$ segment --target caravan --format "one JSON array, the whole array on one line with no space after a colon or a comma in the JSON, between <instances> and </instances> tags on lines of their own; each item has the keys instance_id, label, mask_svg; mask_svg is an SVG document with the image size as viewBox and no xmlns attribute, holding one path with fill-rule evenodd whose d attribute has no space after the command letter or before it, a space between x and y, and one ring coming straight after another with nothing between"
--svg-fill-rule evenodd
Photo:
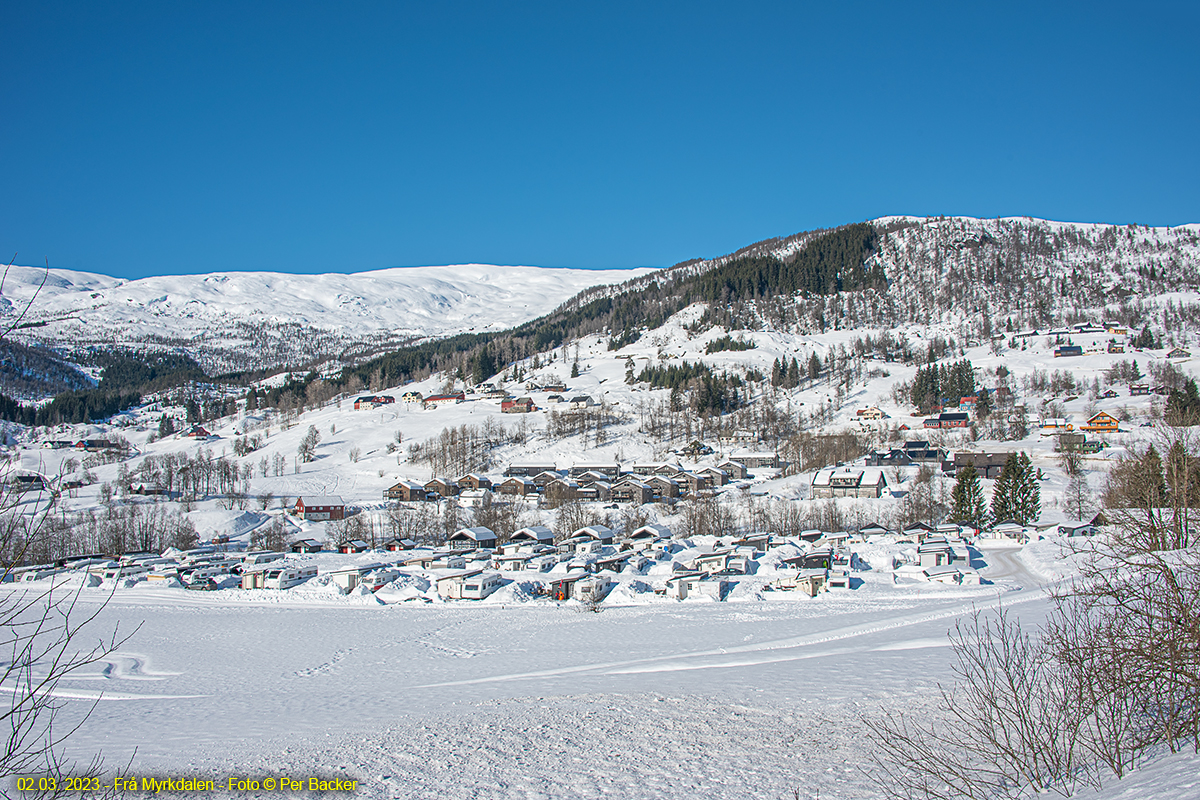
<instances>
[{"instance_id":1,"label":"caravan","mask_svg":"<svg viewBox=\"0 0 1200 800\"><path fill-rule=\"evenodd\" d=\"M472 576L464 580L461 591L461 599L484 599L497 589L503 584L503 578L497 573L487 573Z\"/></svg>"},{"instance_id":2,"label":"caravan","mask_svg":"<svg viewBox=\"0 0 1200 800\"><path fill-rule=\"evenodd\" d=\"M314 564L302 567L278 568L268 570L264 579L264 588L281 590L290 588L304 582L317 575L317 568Z\"/></svg>"}]
</instances>

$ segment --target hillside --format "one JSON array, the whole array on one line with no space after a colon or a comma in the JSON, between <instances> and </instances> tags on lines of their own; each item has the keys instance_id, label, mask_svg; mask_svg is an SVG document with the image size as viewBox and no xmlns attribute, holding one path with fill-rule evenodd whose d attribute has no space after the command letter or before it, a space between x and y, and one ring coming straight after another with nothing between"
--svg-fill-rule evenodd
<instances>
[{"instance_id":1,"label":"hillside","mask_svg":"<svg viewBox=\"0 0 1200 800\"><path fill-rule=\"evenodd\" d=\"M1200 323L1200 311L1189 298L1200 286L1200 225L1159 228L1050 222L1025 218L1001 219L888 217L873 221L764 241L720 258L691 261L619 284L585 289L549 314L506 331L457 337L453 342L396 350L352 370L363 381L376 374L386 382L411 378L433 369L470 368L487 342L491 359L501 365L553 349L574 338L591 334L610 335L614 348L632 342L693 303L705 304L696 326L718 325L728 330L757 330L806 335L850 329L896 332L909 326L932 326L958 343L983 342L1000 333L1068 325L1085 320L1118 319L1137 330L1149 324L1166 332L1168 343L1185 342L1182 332ZM891 341L878 354L891 361L906 345Z\"/></svg>"}]
</instances>

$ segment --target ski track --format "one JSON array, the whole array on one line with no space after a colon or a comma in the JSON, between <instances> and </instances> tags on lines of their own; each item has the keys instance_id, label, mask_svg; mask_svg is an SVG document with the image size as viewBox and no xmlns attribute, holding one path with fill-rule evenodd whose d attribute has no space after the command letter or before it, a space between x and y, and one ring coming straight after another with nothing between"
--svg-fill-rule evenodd
<instances>
[{"instance_id":1,"label":"ski track","mask_svg":"<svg viewBox=\"0 0 1200 800\"><path fill-rule=\"evenodd\" d=\"M749 666L806 659L820 656L881 649L868 647L847 648L786 656L782 655L764 656L759 659L715 661L697 664L693 660L719 658L736 654L768 652L806 647L860 637L899 628L961 616L964 610L960 605L946 609L904 616L881 622L860 624L836 630L746 645L627 661L586 664L560 668L419 685L410 688L427 689L561 677L586 673L596 673L609 675ZM981 611L1039 600L1046 596L1045 590L1034 590L1012 599L999 597L994 601L974 606Z\"/></svg>"}]
</instances>

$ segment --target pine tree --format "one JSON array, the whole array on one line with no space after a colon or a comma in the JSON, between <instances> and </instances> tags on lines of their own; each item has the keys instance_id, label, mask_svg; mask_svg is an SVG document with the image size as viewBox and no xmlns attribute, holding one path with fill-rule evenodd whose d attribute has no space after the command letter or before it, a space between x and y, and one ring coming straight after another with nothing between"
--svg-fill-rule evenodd
<instances>
[{"instance_id":1,"label":"pine tree","mask_svg":"<svg viewBox=\"0 0 1200 800\"><path fill-rule=\"evenodd\" d=\"M786 384L787 388L795 388L799 386L800 378L799 366L797 360L794 356L787 370Z\"/></svg>"},{"instance_id":2,"label":"pine tree","mask_svg":"<svg viewBox=\"0 0 1200 800\"><path fill-rule=\"evenodd\" d=\"M952 504L950 515L951 521L968 523L976 527L981 527L985 521L986 509L977 471L973 465L968 464L959 471L956 482L951 494Z\"/></svg>"},{"instance_id":3,"label":"pine tree","mask_svg":"<svg viewBox=\"0 0 1200 800\"><path fill-rule=\"evenodd\" d=\"M1007 460L998 479L994 485L991 506L991 516L994 521L1000 522L1016 518L1015 503L1016 486L1021 468L1019 458L1016 453L1012 453Z\"/></svg>"},{"instance_id":4,"label":"pine tree","mask_svg":"<svg viewBox=\"0 0 1200 800\"><path fill-rule=\"evenodd\" d=\"M819 358L815 352L813 352L810 357L808 364L808 377L814 380L819 377L821 370L821 363Z\"/></svg>"},{"instance_id":5,"label":"pine tree","mask_svg":"<svg viewBox=\"0 0 1200 800\"><path fill-rule=\"evenodd\" d=\"M578 360L575 360L572 365L570 376L572 378L578 378L580 374L579 364Z\"/></svg>"},{"instance_id":6,"label":"pine tree","mask_svg":"<svg viewBox=\"0 0 1200 800\"><path fill-rule=\"evenodd\" d=\"M1038 483L1038 476L1033 467L1028 453L1022 452L1019 457L1018 462L1019 469L1014 487L1013 502L1014 518L1024 526L1036 521L1040 516L1041 509L1040 492L1040 487Z\"/></svg>"},{"instance_id":7,"label":"pine tree","mask_svg":"<svg viewBox=\"0 0 1200 800\"><path fill-rule=\"evenodd\" d=\"M780 359L776 359L773 364L771 376L771 384L775 387L781 387L784 373Z\"/></svg>"},{"instance_id":8,"label":"pine tree","mask_svg":"<svg viewBox=\"0 0 1200 800\"><path fill-rule=\"evenodd\" d=\"M985 388L981 388L977 393L977 397L975 409L978 419L985 419L990 415L992 407L990 392Z\"/></svg>"}]
</instances>

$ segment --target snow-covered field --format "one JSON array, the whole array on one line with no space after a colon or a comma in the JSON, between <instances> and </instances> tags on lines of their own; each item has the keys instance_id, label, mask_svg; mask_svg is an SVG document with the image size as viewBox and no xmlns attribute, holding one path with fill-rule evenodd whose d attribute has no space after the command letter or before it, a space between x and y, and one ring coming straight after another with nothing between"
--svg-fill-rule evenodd
<instances>
[{"instance_id":1,"label":"snow-covered field","mask_svg":"<svg viewBox=\"0 0 1200 800\"><path fill-rule=\"evenodd\" d=\"M802 796L874 797L860 717L886 709L929 708L936 682L948 680L947 630L967 609L1003 603L1035 618L1045 609L1044 595L1033 578L1008 560L984 569L996 582L976 588L894 588L890 576L870 576L856 591L725 603L686 602L636 606L608 605L595 614L576 603L509 606L494 604L354 606L350 597L287 591L274 602L252 602L236 589L206 594L147 586L83 589L84 604L106 602L97 628L141 626L119 653L66 683L71 715L100 699L87 725L70 741L74 754L103 751L111 763L122 764L136 751L132 772L209 775L342 773L360 781L363 797L787 797L799 787Z\"/></svg>"}]
</instances>

